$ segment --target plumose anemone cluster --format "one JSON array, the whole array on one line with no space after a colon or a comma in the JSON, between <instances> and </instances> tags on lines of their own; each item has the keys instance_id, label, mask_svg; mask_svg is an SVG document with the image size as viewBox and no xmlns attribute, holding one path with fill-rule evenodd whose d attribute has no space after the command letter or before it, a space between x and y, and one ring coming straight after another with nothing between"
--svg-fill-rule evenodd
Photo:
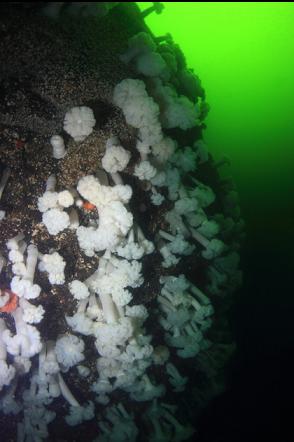
<instances>
[{"instance_id":1,"label":"plumose anemone cluster","mask_svg":"<svg viewBox=\"0 0 294 442\"><path fill-rule=\"evenodd\" d=\"M116 3L101 3L96 10L93 3L47 3L43 10L45 22L58 27L60 16L91 23L92 18L107 40L107 30L122 17L136 22L117 44L109 63L117 67L117 77L101 84L102 97L107 83L107 106L85 98L89 92L81 86L81 98L70 92L70 74L66 77L58 110L54 115L54 122L39 141L39 130L28 137L32 145L46 144L40 152L17 134L18 148L1 151L0 212L1 253L0 260L0 410L4 418L13 420L15 440L21 442L55 440L90 440L94 442L129 441L180 441L192 439L195 435L193 415L222 387L218 372L232 348L225 317L227 299L241 283L238 251L243 228L236 192L229 181L221 181L201 134L207 109L204 91L197 76L187 68L183 54L169 35L156 39L144 25L143 19L150 11L161 12L160 4L140 13L136 6ZM22 183L18 175L29 185L22 214L11 198ZM3 123L1 142L11 134ZM186 414L184 406L188 400L190 409ZM105 124L108 113L113 121ZM43 84L44 96L50 93Z\"/></svg>"}]
</instances>

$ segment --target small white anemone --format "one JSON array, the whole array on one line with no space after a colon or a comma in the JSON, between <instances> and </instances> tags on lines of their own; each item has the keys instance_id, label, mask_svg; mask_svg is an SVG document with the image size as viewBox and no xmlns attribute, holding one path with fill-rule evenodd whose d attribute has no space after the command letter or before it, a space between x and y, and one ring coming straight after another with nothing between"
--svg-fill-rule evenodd
<instances>
[{"instance_id":1,"label":"small white anemone","mask_svg":"<svg viewBox=\"0 0 294 442\"><path fill-rule=\"evenodd\" d=\"M82 282L78 280L73 280L69 285L69 289L74 298L78 300L84 299L88 298L90 294L87 285Z\"/></svg>"},{"instance_id":2,"label":"small white anemone","mask_svg":"<svg viewBox=\"0 0 294 442\"><path fill-rule=\"evenodd\" d=\"M50 235L56 235L64 230L70 226L70 222L69 215L65 212L57 208L53 208L43 213L42 220L48 231Z\"/></svg>"},{"instance_id":3,"label":"small white anemone","mask_svg":"<svg viewBox=\"0 0 294 442\"><path fill-rule=\"evenodd\" d=\"M58 338L56 342L55 349L55 353L58 361L66 370L73 366L84 360L84 344L83 340L74 335L68 334L69 335L64 335Z\"/></svg>"},{"instance_id":4,"label":"small white anemone","mask_svg":"<svg viewBox=\"0 0 294 442\"><path fill-rule=\"evenodd\" d=\"M63 207L67 208L73 205L74 203L74 199L70 191L66 190L65 190L58 193L58 197L57 200L59 205Z\"/></svg>"},{"instance_id":5,"label":"small white anemone","mask_svg":"<svg viewBox=\"0 0 294 442\"><path fill-rule=\"evenodd\" d=\"M102 166L105 171L109 173L114 173L123 171L127 165L130 159L130 153L120 145L111 145L106 148L105 153L102 159Z\"/></svg>"},{"instance_id":6,"label":"small white anemone","mask_svg":"<svg viewBox=\"0 0 294 442\"><path fill-rule=\"evenodd\" d=\"M140 179L141 180L149 180L153 178L156 175L157 171L155 167L153 167L149 161L145 160L146 161L141 161L139 164L135 166L134 175Z\"/></svg>"},{"instance_id":7,"label":"small white anemone","mask_svg":"<svg viewBox=\"0 0 294 442\"><path fill-rule=\"evenodd\" d=\"M62 159L65 155L66 154L64 141L62 137L58 135L51 136L50 143L53 149L53 157L56 159Z\"/></svg>"},{"instance_id":8,"label":"small white anemone","mask_svg":"<svg viewBox=\"0 0 294 442\"><path fill-rule=\"evenodd\" d=\"M66 113L64 121L64 125L63 127L65 131L73 137L76 142L79 142L85 140L85 138L91 134L96 123L96 121L92 109L86 106L82 106L80 107L73 107Z\"/></svg>"}]
</instances>

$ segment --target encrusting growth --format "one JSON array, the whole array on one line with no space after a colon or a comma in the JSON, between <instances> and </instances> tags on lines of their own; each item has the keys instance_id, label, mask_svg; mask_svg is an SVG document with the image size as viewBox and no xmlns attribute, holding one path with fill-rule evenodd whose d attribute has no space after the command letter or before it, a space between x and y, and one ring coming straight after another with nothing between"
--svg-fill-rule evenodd
<instances>
[{"instance_id":1,"label":"encrusting growth","mask_svg":"<svg viewBox=\"0 0 294 442\"><path fill-rule=\"evenodd\" d=\"M88 30L81 40L85 46L78 58L84 66L80 84L67 65L73 62L56 55L53 74L58 73L63 89L49 130L43 136L42 127L31 138L45 140L43 150L30 152L30 139L26 144L26 151L17 154L15 167L9 156L4 157L0 186L1 205L0 226L4 226L0 258L0 411L6 415L16 414L18 441L50 441L52 428L55 437L59 437L57 426L77 427L76 440L81 429L95 428L88 440L100 442L148 440L159 441L183 441L193 437L195 429L180 419L177 406L164 400L192 401L191 374L211 380L204 369L206 357L215 357L214 328L222 297L234 290L241 281L238 246L243 224L240 220L237 193L231 188L221 200L213 164L201 135L206 105L204 91L197 76L187 68L183 55L170 36L154 38L145 27L139 30L140 19L153 11L159 14L164 7L160 2L138 14L137 33L132 35L133 27L121 34L122 41L114 43L115 51L106 56L99 54L99 66L88 67L84 55L100 48L101 42L88 41ZM132 4L48 3L41 9L58 30L60 16L83 22L90 13L89 26L105 29L105 39L116 29L119 14L137 7ZM25 183L23 218L9 227L16 217L17 207L8 201L6 191L14 187L18 172ZM28 165L24 175L22 162Z\"/></svg>"}]
</instances>

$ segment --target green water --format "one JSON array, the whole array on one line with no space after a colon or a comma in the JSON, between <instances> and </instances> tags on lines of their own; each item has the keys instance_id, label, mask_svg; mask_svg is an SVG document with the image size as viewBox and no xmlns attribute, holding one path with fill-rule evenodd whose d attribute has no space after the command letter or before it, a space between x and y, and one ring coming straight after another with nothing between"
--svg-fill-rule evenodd
<instances>
[{"instance_id":1,"label":"green water","mask_svg":"<svg viewBox=\"0 0 294 442\"><path fill-rule=\"evenodd\" d=\"M293 330L294 205L294 3L286 2L248 2L172 3L166 2L163 14L159 16L153 15L146 20L156 35L170 32L183 49L189 66L197 72L202 80L211 107L204 136L213 155L218 158L223 154L228 155L232 162L231 168L223 173L233 175L239 190L242 212L246 222L248 235L245 249L241 254L244 284L231 318L236 339L239 358L235 366L234 400L222 401L207 416L204 440L241 440L263 440L268 429L272 438L277 423L277 440L282 439L281 432L289 424L280 424L288 413L280 412L280 404L286 404L284 392L293 391L293 364L289 363L293 350ZM150 3L140 3L144 8ZM291 375L286 372L291 366ZM277 385L274 394L272 385Z\"/></svg>"},{"instance_id":2,"label":"green water","mask_svg":"<svg viewBox=\"0 0 294 442\"><path fill-rule=\"evenodd\" d=\"M242 204L248 219L261 217L260 224L264 223L264 218L283 216L286 221L276 228L290 229L291 222L288 215L293 198L294 138L294 3L288 2L243 2L191 2L164 2L165 8L161 15L152 14L145 21L156 35L162 35L169 31L185 53L188 65L199 74L206 91L211 110L206 120L207 126L204 136L215 158L219 158L224 154L230 157L233 165L222 173L233 175L239 190ZM151 4L147 2L139 2L140 7L144 9Z\"/></svg>"}]
</instances>

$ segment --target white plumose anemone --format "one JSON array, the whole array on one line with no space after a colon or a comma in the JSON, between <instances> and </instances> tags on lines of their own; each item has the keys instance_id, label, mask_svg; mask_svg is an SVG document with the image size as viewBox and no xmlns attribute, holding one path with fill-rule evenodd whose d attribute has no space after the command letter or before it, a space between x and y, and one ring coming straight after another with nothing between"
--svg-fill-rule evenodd
<instances>
[{"instance_id":1,"label":"white plumose anemone","mask_svg":"<svg viewBox=\"0 0 294 442\"><path fill-rule=\"evenodd\" d=\"M86 106L82 106L80 107L73 107L66 113L64 121L64 125L63 127L66 132L73 137L76 142L80 142L86 139L92 132L96 122L92 109Z\"/></svg>"}]
</instances>

